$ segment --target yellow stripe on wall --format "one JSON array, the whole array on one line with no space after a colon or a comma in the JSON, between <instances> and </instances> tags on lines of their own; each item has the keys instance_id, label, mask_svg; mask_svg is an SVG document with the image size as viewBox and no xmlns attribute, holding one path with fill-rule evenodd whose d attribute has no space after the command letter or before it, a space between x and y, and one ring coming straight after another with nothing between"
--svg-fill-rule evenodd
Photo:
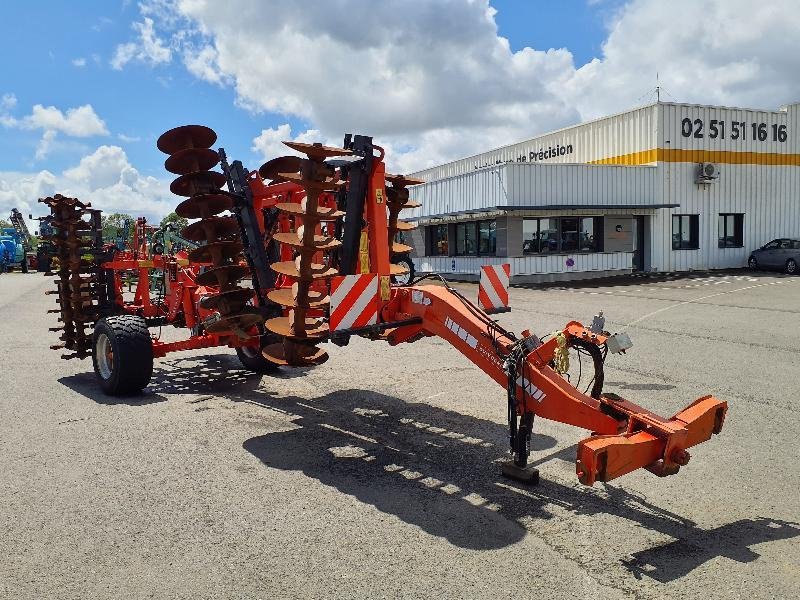
<instances>
[{"instance_id":1,"label":"yellow stripe on wall","mask_svg":"<svg viewBox=\"0 0 800 600\"><path fill-rule=\"evenodd\" d=\"M722 151L714 150L693 150L662 148L657 148L613 157L590 161L590 164L623 165L641 165L656 162L681 162L694 163L709 162L725 164L748 164L782 166L800 166L800 154L790 154L759 152Z\"/></svg>"}]
</instances>

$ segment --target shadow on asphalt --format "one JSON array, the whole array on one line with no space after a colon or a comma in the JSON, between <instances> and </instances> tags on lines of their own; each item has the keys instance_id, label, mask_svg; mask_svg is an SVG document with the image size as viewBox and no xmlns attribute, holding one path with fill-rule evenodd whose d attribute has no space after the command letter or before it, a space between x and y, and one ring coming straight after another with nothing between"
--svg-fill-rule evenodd
<instances>
[{"instance_id":1,"label":"shadow on asphalt","mask_svg":"<svg viewBox=\"0 0 800 600\"><path fill-rule=\"evenodd\" d=\"M146 405L154 403L166 401L167 398L151 389L147 388L143 393L127 396L122 396L118 397L106 395L100 387L94 372L93 371L59 378L58 382L99 404L106 405L116 405L121 404L135 406Z\"/></svg>"},{"instance_id":2,"label":"shadow on asphalt","mask_svg":"<svg viewBox=\"0 0 800 600\"><path fill-rule=\"evenodd\" d=\"M618 558L620 562L636 579L646 576L663 583L678 579L717 556L741 562L755 561L760 555L749 546L800 535L799 524L765 518L743 519L707 530L624 489L601 483L599 488L565 485L547 478L546 468L539 485L530 487L500 476L500 462L506 458L507 432L500 424L421 403L411 403L369 390L342 390L313 399L276 396L271 380L303 375L303 370L264 377L242 370L236 358L225 354L163 361L155 372L151 385L138 402L150 403L165 399L162 394L213 394L264 407L288 416L296 428L249 438L242 447L270 468L299 472L464 549L482 550L502 548L515 544L537 528L530 519L547 520L566 513L577 516L613 515L649 530L673 537L674 541ZM565 523L562 535L574 535L576 544L586 543L586 530L615 552L602 529L609 521L599 519L595 525ZM61 379L64 384L102 404L114 404L95 386L93 373ZM531 460L535 467L555 459L574 462L574 445ZM532 450L549 450L558 443L550 436L533 434ZM121 399L133 405L137 398Z\"/></svg>"}]
</instances>

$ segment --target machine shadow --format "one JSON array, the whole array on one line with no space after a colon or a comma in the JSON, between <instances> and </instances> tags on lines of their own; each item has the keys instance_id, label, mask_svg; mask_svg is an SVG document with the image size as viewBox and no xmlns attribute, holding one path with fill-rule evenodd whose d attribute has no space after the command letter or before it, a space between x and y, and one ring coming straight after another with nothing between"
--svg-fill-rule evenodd
<instances>
[{"instance_id":1,"label":"machine shadow","mask_svg":"<svg viewBox=\"0 0 800 600\"><path fill-rule=\"evenodd\" d=\"M163 394L196 394L195 403L213 395L266 408L289 416L295 428L250 438L242 446L268 467L299 472L464 549L484 550L503 548L522 540L533 527L531 520L548 520L557 515L577 516L612 515L672 537L674 541L618 558L620 564L637 579L646 576L663 583L682 577L718 555L746 563L760 556L748 546L800 535L799 525L767 518L744 519L705 531L690 520L663 509L636 494L611 485L590 488L565 485L548 478L545 470L540 485L531 487L501 477L499 461L506 459L507 431L501 424L422 403L412 403L368 390L342 390L318 398L278 397L270 380L304 375L298 372L264 376L243 370L235 356L223 354L198 357L184 357L160 362L144 395L127 398L111 398L101 393L92 372L59 379L64 385L101 404L146 404L167 400ZM542 456L532 456L531 465L539 466L555 459L573 463L576 449L573 445ZM554 437L533 434L532 449L539 452L557 446ZM615 550L608 548L611 561Z\"/></svg>"},{"instance_id":2,"label":"machine shadow","mask_svg":"<svg viewBox=\"0 0 800 600\"><path fill-rule=\"evenodd\" d=\"M623 560L622 564L638 579L645 575L663 583L682 577L711 559L721 556L742 563L749 563L761 557L748 546L766 542L792 538L800 535L800 525L796 523L759 517L755 519L744 519L706 531L700 530L683 539L678 539L667 544L635 553L629 560Z\"/></svg>"},{"instance_id":3,"label":"machine shadow","mask_svg":"<svg viewBox=\"0 0 800 600\"><path fill-rule=\"evenodd\" d=\"M106 395L99 386L94 372L87 372L59 378L58 382L79 394L101 405L121 405L140 406L167 401L166 397L148 388L139 394L118 397Z\"/></svg>"},{"instance_id":4,"label":"machine shadow","mask_svg":"<svg viewBox=\"0 0 800 600\"><path fill-rule=\"evenodd\" d=\"M746 546L799 535L796 525L768 519L742 520L706 531L691 521L658 506L633 493L607 484L600 489L568 486L549 479L544 472L540 486L530 487L501 477L499 462L506 457L507 433L503 425L424 404L414 404L364 389L340 391L316 399L276 398L261 390L235 400L251 402L290 415L296 429L250 438L242 446L269 467L302 473L463 548L481 550L502 548L520 541L527 533L531 518L546 520L565 512L576 516L613 515L676 539L672 544L641 551L622 564L638 578L643 574L663 582L678 579L717 555L752 561L759 556ZM569 447L531 461L535 466L556 458L574 462L575 447ZM547 435L533 439L534 450L552 447L555 441Z\"/></svg>"}]
</instances>

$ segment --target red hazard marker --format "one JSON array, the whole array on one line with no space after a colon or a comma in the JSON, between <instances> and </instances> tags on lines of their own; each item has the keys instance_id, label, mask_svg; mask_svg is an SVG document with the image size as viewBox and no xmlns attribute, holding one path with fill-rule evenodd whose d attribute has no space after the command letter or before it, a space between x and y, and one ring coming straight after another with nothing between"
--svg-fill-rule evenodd
<instances>
[{"instance_id":1,"label":"red hazard marker","mask_svg":"<svg viewBox=\"0 0 800 600\"><path fill-rule=\"evenodd\" d=\"M510 263L496 265L485 265L481 267L481 273L478 296L479 305L487 312L503 312L509 310L509 294L508 289L510 277Z\"/></svg>"},{"instance_id":2,"label":"red hazard marker","mask_svg":"<svg viewBox=\"0 0 800 600\"><path fill-rule=\"evenodd\" d=\"M331 279L330 312L329 327L331 332L348 329L355 329L377 323L378 299L378 275L373 273L365 273L367 274L338 276Z\"/></svg>"}]
</instances>

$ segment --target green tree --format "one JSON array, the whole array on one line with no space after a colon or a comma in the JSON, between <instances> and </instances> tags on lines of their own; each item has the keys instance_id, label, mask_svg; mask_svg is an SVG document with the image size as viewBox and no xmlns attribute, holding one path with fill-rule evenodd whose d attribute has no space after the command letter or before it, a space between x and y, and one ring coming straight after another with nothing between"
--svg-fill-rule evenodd
<instances>
[{"instance_id":1,"label":"green tree","mask_svg":"<svg viewBox=\"0 0 800 600\"><path fill-rule=\"evenodd\" d=\"M0 219L0 230L7 228L12 228L13 226L10 222L4 219Z\"/></svg>"},{"instance_id":2,"label":"green tree","mask_svg":"<svg viewBox=\"0 0 800 600\"><path fill-rule=\"evenodd\" d=\"M108 215L102 215L101 220L103 239L107 242L115 243L118 237L125 235L125 230L127 226L127 240L132 242L135 226L135 219L130 215L122 213L115 213Z\"/></svg>"},{"instance_id":3,"label":"green tree","mask_svg":"<svg viewBox=\"0 0 800 600\"><path fill-rule=\"evenodd\" d=\"M160 228L164 227L168 224L173 224L177 227L176 231L179 232L189 224L189 220L185 218L178 215L174 212L171 212L161 220L160 224Z\"/></svg>"}]
</instances>

